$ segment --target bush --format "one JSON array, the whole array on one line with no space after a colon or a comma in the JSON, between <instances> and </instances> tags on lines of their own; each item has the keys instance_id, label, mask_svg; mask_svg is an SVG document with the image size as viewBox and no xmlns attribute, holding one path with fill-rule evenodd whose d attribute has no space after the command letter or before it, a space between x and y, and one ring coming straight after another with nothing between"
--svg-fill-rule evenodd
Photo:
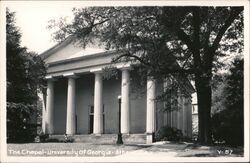
<instances>
[{"instance_id":1,"label":"bush","mask_svg":"<svg viewBox=\"0 0 250 163\"><path fill-rule=\"evenodd\" d=\"M42 133L43 134L39 135L39 141L37 142L44 142L42 143L51 142L57 143L55 142L62 143L70 143L74 142L74 139L69 137L65 134L64 139L58 138L53 138L48 135L50 134L46 134Z\"/></svg>"},{"instance_id":2,"label":"bush","mask_svg":"<svg viewBox=\"0 0 250 163\"><path fill-rule=\"evenodd\" d=\"M232 110L226 109L228 110L225 110L215 114L212 118L213 125L212 129L214 142L219 143L223 143L227 145L236 146L242 146L244 143L244 136L243 121L242 114L238 112L236 111L238 110Z\"/></svg>"},{"instance_id":3,"label":"bush","mask_svg":"<svg viewBox=\"0 0 250 163\"><path fill-rule=\"evenodd\" d=\"M167 126L164 126L162 127L156 132L155 137L156 141L162 141L160 140L167 141L180 141L183 137L182 131L176 128Z\"/></svg>"},{"instance_id":4,"label":"bush","mask_svg":"<svg viewBox=\"0 0 250 163\"><path fill-rule=\"evenodd\" d=\"M20 124L19 128L15 128L11 130L8 130L7 135L7 143L25 143L34 142L36 135L36 125L30 124ZM7 122L7 126L13 126L12 124L8 123Z\"/></svg>"},{"instance_id":5,"label":"bush","mask_svg":"<svg viewBox=\"0 0 250 163\"><path fill-rule=\"evenodd\" d=\"M37 125L35 124L31 124L31 121L30 121L32 113L34 109L33 105L31 105L20 103L13 103L7 102L7 142L10 143L22 143L33 142L35 137L36 137Z\"/></svg>"},{"instance_id":6,"label":"bush","mask_svg":"<svg viewBox=\"0 0 250 163\"><path fill-rule=\"evenodd\" d=\"M7 143L27 143L34 142L35 138L37 134L36 133L36 125L32 124L28 124L22 123L20 125L15 128L11 129L8 130L7 135ZM9 129L11 127L9 126L14 126L12 122L8 122L7 125Z\"/></svg>"},{"instance_id":7,"label":"bush","mask_svg":"<svg viewBox=\"0 0 250 163\"><path fill-rule=\"evenodd\" d=\"M43 134L39 135L39 138L40 142L46 142L48 140L49 136L48 134Z\"/></svg>"}]
</instances>

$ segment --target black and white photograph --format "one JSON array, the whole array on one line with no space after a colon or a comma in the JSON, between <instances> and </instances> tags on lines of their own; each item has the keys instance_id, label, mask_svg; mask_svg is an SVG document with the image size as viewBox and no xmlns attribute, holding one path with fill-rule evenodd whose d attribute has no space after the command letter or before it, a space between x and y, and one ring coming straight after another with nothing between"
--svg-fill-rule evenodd
<instances>
[{"instance_id":1,"label":"black and white photograph","mask_svg":"<svg viewBox=\"0 0 250 163\"><path fill-rule=\"evenodd\" d=\"M249 0L208 1L109 1L1 1L1 33L1 68L0 72L1 78L0 110L1 120L1 147L0 162L191 162L249 162Z\"/></svg>"}]
</instances>

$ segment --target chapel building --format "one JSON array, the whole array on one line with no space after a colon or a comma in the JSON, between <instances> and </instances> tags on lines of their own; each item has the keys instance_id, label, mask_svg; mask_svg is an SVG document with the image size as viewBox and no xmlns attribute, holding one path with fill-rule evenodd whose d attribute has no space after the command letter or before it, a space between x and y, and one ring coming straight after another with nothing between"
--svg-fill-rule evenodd
<instances>
[{"instance_id":1,"label":"chapel building","mask_svg":"<svg viewBox=\"0 0 250 163\"><path fill-rule=\"evenodd\" d=\"M43 132L52 136L62 136L65 134L72 136L75 140L87 140L88 136L97 137L106 141L115 137L120 130L124 138L124 143L152 143L155 132L163 126L167 126L174 127L181 130L184 136L188 137L192 137L192 103L191 94L194 93L194 89L188 79L184 78L183 90L178 94L178 109L166 111L164 111L164 102L156 102L156 97L161 94L168 85L165 81L156 81L150 78L145 81L144 91L137 92L136 86L134 82L131 78L131 74L134 70L134 65L129 63L119 63L115 64L111 63L112 59L117 51L109 51L98 45L90 44L83 48L75 44L70 37L65 40L41 54L44 61L48 66L46 79L47 81L47 91L44 95L44 102L42 118L42 128ZM102 75L105 68L112 64L118 70L117 76L109 79L103 79Z\"/></svg>"}]
</instances>

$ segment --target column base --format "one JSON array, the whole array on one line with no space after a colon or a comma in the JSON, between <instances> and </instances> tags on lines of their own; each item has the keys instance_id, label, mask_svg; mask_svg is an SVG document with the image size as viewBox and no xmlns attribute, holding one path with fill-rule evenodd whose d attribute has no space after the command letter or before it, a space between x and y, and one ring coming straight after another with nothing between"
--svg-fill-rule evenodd
<instances>
[{"instance_id":1,"label":"column base","mask_svg":"<svg viewBox=\"0 0 250 163\"><path fill-rule=\"evenodd\" d=\"M155 133L146 133L146 144L153 144L151 143L155 142Z\"/></svg>"},{"instance_id":2,"label":"column base","mask_svg":"<svg viewBox=\"0 0 250 163\"><path fill-rule=\"evenodd\" d=\"M131 134L129 133L121 133L122 135L129 136Z\"/></svg>"},{"instance_id":3,"label":"column base","mask_svg":"<svg viewBox=\"0 0 250 163\"><path fill-rule=\"evenodd\" d=\"M64 134L71 136L76 134L76 132L68 132L67 134L67 132Z\"/></svg>"},{"instance_id":4,"label":"column base","mask_svg":"<svg viewBox=\"0 0 250 163\"><path fill-rule=\"evenodd\" d=\"M94 136L99 137L103 135L99 133L93 133Z\"/></svg>"}]
</instances>

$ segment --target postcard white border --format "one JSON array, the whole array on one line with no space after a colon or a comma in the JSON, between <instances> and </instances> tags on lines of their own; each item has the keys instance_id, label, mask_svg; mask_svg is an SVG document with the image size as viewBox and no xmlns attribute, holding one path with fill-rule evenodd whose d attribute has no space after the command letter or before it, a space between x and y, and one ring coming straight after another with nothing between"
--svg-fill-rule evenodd
<instances>
[{"instance_id":1,"label":"postcard white border","mask_svg":"<svg viewBox=\"0 0 250 163\"><path fill-rule=\"evenodd\" d=\"M72 3L72 1L1 1L0 18L1 23L0 44L0 66L1 64L0 73L0 91L1 89L0 98L0 115L1 121L0 125L1 143L1 151L0 156L2 162L245 162L249 161L249 81L249 22L249 0L204 0L200 1L196 0L191 1L189 0L182 0L172 1L168 0L158 1L142 1L138 0L136 1L75 1L73 5L82 6L149 6L217 6L244 6L244 74L244 121L245 128L244 137L245 142L244 149L244 157L198 157L200 158L190 157L186 158L184 157L174 158L158 157L156 158L152 157L140 158L142 157L132 158L128 158L124 159L113 157L45 157L19 157L7 156L6 135L5 137L6 129L6 69L5 65L6 65L5 50L6 48L5 43L6 33L5 28L1 27L5 26L5 8L10 5L31 5L35 3L41 5L68 5Z\"/></svg>"}]
</instances>

